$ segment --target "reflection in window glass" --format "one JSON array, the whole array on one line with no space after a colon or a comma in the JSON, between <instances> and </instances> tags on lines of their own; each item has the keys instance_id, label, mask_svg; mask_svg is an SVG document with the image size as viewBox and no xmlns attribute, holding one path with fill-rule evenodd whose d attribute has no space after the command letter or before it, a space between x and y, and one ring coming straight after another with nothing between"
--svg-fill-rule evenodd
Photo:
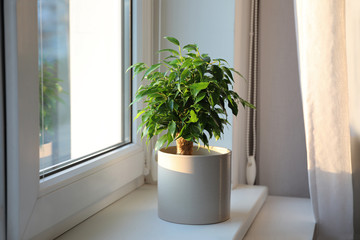
<instances>
[{"instance_id":1,"label":"reflection in window glass","mask_svg":"<svg viewBox=\"0 0 360 240\"><path fill-rule=\"evenodd\" d=\"M38 0L39 70L40 134L40 174L44 176L75 163L118 147L130 142L130 94L131 90L130 77L125 71L130 64L130 0Z\"/></svg>"}]
</instances>

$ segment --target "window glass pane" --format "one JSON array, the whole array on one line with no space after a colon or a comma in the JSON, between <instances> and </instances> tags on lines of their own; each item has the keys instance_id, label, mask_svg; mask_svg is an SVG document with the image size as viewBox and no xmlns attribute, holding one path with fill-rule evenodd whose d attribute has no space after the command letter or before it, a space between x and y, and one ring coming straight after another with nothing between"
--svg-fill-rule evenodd
<instances>
[{"instance_id":1,"label":"window glass pane","mask_svg":"<svg viewBox=\"0 0 360 240\"><path fill-rule=\"evenodd\" d=\"M40 169L41 175L54 171L84 159L120 146L129 142L131 134L129 105L131 92L130 76L124 72L130 64L130 0L38 0L39 57L40 119Z\"/></svg>"}]
</instances>

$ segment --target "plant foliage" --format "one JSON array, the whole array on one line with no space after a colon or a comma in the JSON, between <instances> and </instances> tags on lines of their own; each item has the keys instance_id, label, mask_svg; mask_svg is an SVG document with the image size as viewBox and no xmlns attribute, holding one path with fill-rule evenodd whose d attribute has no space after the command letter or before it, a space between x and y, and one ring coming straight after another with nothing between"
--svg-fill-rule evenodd
<instances>
[{"instance_id":1,"label":"plant foliage","mask_svg":"<svg viewBox=\"0 0 360 240\"><path fill-rule=\"evenodd\" d=\"M53 65L49 63L45 62L42 67L42 70L39 70L39 89L40 95L39 93L40 113L40 129L44 129L47 134L46 138L50 138L54 135L53 129L54 125L53 120L54 120L54 116L57 110L57 103L59 102L63 103L63 101L60 97L60 93L64 92L60 84L62 80L56 77L57 73ZM45 140L49 142L49 139Z\"/></svg>"},{"instance_id":2,"label":"plant foliage","mask_svg":"<svg viewBox=\"0 0 360 240\"><path fill-rule=\"evenodd\" d=\"M159 51L171 54L159 63L149 66L144 63L138 63L131 66L128 70L133 69L134 75L144 73L142 79L149 80L148 84L140 86L137 92L133 103L143 99L146 105L143 109L139 111L135 119L141 117L142 122L139 127L138 131L142 131L141 136L147 138L147 142L154 136L158 135L164 132L157 141L155 148L157 150L167 142L167 146L176 139L181 137L188 141L190 141L200 144L200 140L208 147L210 138L214 137L217 141L224 132L224 128L228 123L227 118L226 105L229 107L234 115L238 115L238 104L240 103L245 107L249 107L253 108L255 107L240 97L232 88L234 82L233 73L243 76L241 74L229 66L226 60L220 58L212 60L208 54L200 54L197 44L187 44L181 49L179 41L172 37L164 37L178 48L177 50L171 49L164 49ZM161 66L166 71L159 71Z\"/></svg>"}]
</instances>

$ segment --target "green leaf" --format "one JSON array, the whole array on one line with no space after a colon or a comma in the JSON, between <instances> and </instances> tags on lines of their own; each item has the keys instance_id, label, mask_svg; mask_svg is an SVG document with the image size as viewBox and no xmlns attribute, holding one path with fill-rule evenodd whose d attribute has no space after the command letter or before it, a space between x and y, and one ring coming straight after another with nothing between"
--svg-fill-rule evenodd
<instances>
[{"instance_id":1,"label":"green leaf","mask_svg":"<svg viewBox=\"0 0 360 240\"><path fill-rule=\"evenodd\" d=\"M167 127L163 126L158 127L158 124L156 124L157 128L156 126L156 130L154 134L154 135L158 135L166 129L166 128Z\"/></svg>"},{"instance_id":2,"label":"green leaf","mask_svg":"<svg viewBox=\"0 0 360 240\"><path fill-rule=\"evenodd\" d=\"M175 59L168 63L170 65L174 68L177 68L179 66L177 65L181 63L180 59Z\"/></svg>"},{"instance_id":3,"label":"green leaf","mask_svg":"<svg viewBox=\"0 0 360 240\"><path fill-rule=\"evenodd\" d=\"M228 106L232 111L233 115L237 116L238 112L238 108L237 104L233 104L235 103L233 102L228 101Z\"/></svg>"},{"instance_id":4,"label":"green leaf","mask_svg":"<svg viewBox=\"0 0 360 240\"><path fill-rule=\"evenodd\" d=\"M194 105L201 101L203 98L204 100L205 95L206 97L206 92L203 92L201 93L196 97Z\"/></svg>"},{"instance_id":5,"label":"green leaf","mask_svg":"<svg viewBox=\"0 0 360 240\"><path fill-rule=\"evenodd\" d=\"M147 111L145 110L143 110L139 112L138 113L134 119L134 120L138 118L144 113Z\"/></svg>"},{"instance_id":6,"label":"green leaf","mask_svg":"<svg viewBox=\"0 0 360 240\"><path fill-rule=\"evenodd\" d=\"M148 135L149 129L148 127L145 127L142 132L141 136L142 140L144 136Z\"/></svg>"},{"instance_id":7,"label":"green leaf","mask_svg":"<svg viewBox=\"0 0 360 240\"><path fill-rule=\"evenodd\" d=\"M204 60L203 60L199 58L197 60L196 58L193 62L194 66L199 66L205 63Z\"/></svg>"},{"instance_id":8,"label":"green leaf","mask_svg":"<svg viewBox=\"0 0 360 240\"><path fill-rule=\"evenodd\" d=\"M193 51L197 51L198 50L198 46L195 44L189 44L185 46L182 48L188 51L188 52Z\"/></svg>"},{"instance_id":9,"label":"green leaf","mask_svg":"<svg viewBox=\"0 0 360 240\"><path fill-rule=\"evenodd\" d=\"M164 135L160 137L157 141L155 145L155 151L158 151L164 144L167 140L167 135Z\"/></svg>"},{"instance_id":10,"label":"green leaf","mask_svg":"<svg viewBox=\"0 0 360 240\"><path fill-rule=\"evenodd\" d=\"M184 63L183 63L181 67L185 69L186 68L187 68L192 65L192 59L191 58L187 58Z\"/></svg>"},{"instance_id":11,"label":"green leaf","mask_svg":"<svg viewBox=\"0 0 360 240\"><path fill-rule=\"evenodd\" d=\"M217 142L220 138L220 134L214 134L216 140Z\"/></svg>"},{"instance_id":12,"label":"green leaf","mask_svg":"<svg viewBox=\"0 0 360 240\"><path fill-rule=\"evenodd\" d=\"M163 37L172 43L178 46L180 46L180 44L178 40L176 38L167 36L165 37Z\"/></svg>"},{"instance_id":13,"label":"green leaf","mask_svg":"<svg viewBox=\"0 0 360 240\"><path fill-rule=\"evenodd\" d=\"M143 65L137 66L134 68L134 75L137 75L147 69L146 65L144 63Z\"/></svg>"},{"instance_id":14,"label":"green leaf","mask_svg":"<svg viewBox=\"0 0 360 240\"><path fill-rule=\"evenodd\" d=\"M233 81L233 76L229 68L225 67L222 67L224 71L226 74L227 75L229 76L232 81Z\"/></svg>"},{"instance_id":15,"label":"green leaf","mask_svg":"<svg viewBox=\"0 0 360 240\"><path fill-rule=\"evenodd\" d=\"M223 76L223 71L219 66L215 65L214 64L211 68L212 73L215 78L219 81L221 81L222 80L224 75Z\"/></svg>"},{"instance_id":16,"label":"green leaf","mask_svg":"<svg viewBox=\"0 0 360 240\"><path fill-rule=\"evenodd\" d=\"M135 100L131 103L131 105L137 102L143 97L149 94L158 93L159 91L159 89L155 88L148 88L150 89L141 90L143 91L138 91L136 94Z\"/></svg>"},{"instance_id":17,"label":"green leaf","mask_svg":"<svg viewBox=\"0 0 360 240\"><path fill-rule=\"evenodd\" d=\"M191 110L190 113L190 120L188 121L189 123L194 122L194 123L198 121L199 120L195 112L196 111Z\"/></svg>"},{"instance_id":18,"label":"green leaf","mask_svg":"<svg viewBox=\"0 0 360 240\"><path fill-rule=\"evenodd\" d=\"M176 123L173 121L172 120L168 126L168 133L170 133L173 138L175 137L176 129Z\"/></svg>"},{"instance_id":19,"label":"green leaf","mask_svg":"<svg viewBox=\"0 0 360 240\"><path fill-rule=\"evenodd\" d=\"M198 93L202 90L207 88L210 82L198 82L200 83L195 83L189 86L191 93L194 97L196 97Z\"/></svg>"},{"instance_id":20,"label":"green leaf","mask_svg":"<svg viewBox=\"0 0 360 240\"><path fill-rule=\"evenodd\" d=\"M177 58L177 57L173 55L170 55L164 58L164 60L165 60L173 58ZM169 63L165 61L164 61L162 62Z\"/></svg>"},{"instance_id":21,"label":"green leaf","mask_svg":"<svg viewBox=\"0 0 360 240\"><path fill-rule=\"evenodd\" d=\"M146 122L152 114L152 112L150 111L146 111L142 116L142 122Z\"/></svg>"},{"instance_id":22,"label":"green leaf","mask_svg":"<svg viewBox=\"0 0 360 240\"><path fill-rule=\"evenodd\" d=\"M144 65L144 63L140 63L142 62L131 65L128 69L127 67L126 73L127 72L131 69L141 65Z\"/></svg>"},{"instance_id":23,"label":"green leaf","mask_svg":"<svg viewBox=\"0 0 360 240\"><path fill-rule=\"evenodd\" d=\"M182 81L186 78L187 78L190 73L189 69L185 69L181 74L180 79L180 81Z\"/></svg>"},{"instance_id":24,"label":"green leaf","mask_svg":"<svg viewBox=\"0 0 360 240\"><path fill-rule=\"evenodd\" d=\"M224 62L228 64L229 66L229 64L226 60L221 58L216 58L218 59L213 59L213 61Z\"/></svg>"},{"instance_id":25,"label":"green leaf","mask_svg":"<svg viewBox=\"0 0 360 240\"><path fill-rule=\"evenodd\" d=\"M205 146L209 146L209 142L207 137L205 133L202 133L200 137L200 138L204 144Z\"/></svg>"},{"instance_id":26,"label":"green leaf","mask_svg":"<svg viewBox=\"0 0 360 240\"><path fill-rule=\"evenodd\" d=\"M158 53L165 52L169 52L175 55L179 55L179 52L173 49L161 49L163 50L159 50Z\"/></svg>"},{"instance_id":27,"label":"green leaf","mask_svg":"<svg viewBox=\"0 0 360 240\"><path fill-rule=\"evenodd\" d=\"M135 100L134 98L133 102L130 103L130 107L131 106L137 102L140 101L143 96L137 95L136 94Z\"/></svg>"},{"instance_id":28,"label":"green leaf","mask_svg":"<svg viewBox=\"0 0 360 240\"><path fill-rule=\"evenodd\" d=\"M177 135L175 140L176 140L181 137L183 136L183 132L185 131L187 125L184 125L181 129L178 135Z\"/></svg>"},{"instance_id":29,"label":"green leaf","mask_svg":"<svg viewBox=\"0 0 360 240\"><path fill-rule=\"evenodd\" d=\"M216 106L215 105L213 98L212 94L211 96L210 94L208 97L209 102L212 107Z\"/></svg>"},{"instance_id":30,"label":"green leaf","mask_svg":"<svg viewBox=\"0 0 360 240\"><path fill-rule=\"evenodd\" d=\"M169 102L168 100L168 105L171 111L173 111L174 107L174 101L172 98Z\"/></svg>"},{"instance_id":31,"label":"green leaf","mask_svg":"<svg viewBox=\"0 0 360 240\"><path fill-rule=\"evenodd\" d=\"M196 58L196 54L192 53L187 53L187 55L193 58Z\"/></svg>"},{"instance_id":32,"label":"green leaf","mask_svg":"<svg viewBox=\"0 0 360 240\"><path fill-rule=\"evenodd\" d=\"M181 91L181 87L180 83L177 83L176 85L178 92L183 92Z\"/></svg>"},{"instance_id":33,"label":"green leaf","mask_svg":"<svg viewBox=\"0 0 360 240\"><path fill-rule=\"evenodd\" d=\"M210 63L211 59L207 54L202 54L201 57L202 60L208 63Z\"/></svg>"},{"instance_id":34,"label":"green leaf","mask_svg":"<svg viewBox=\"0 0 360 240\"><path fill-rule=\"evenodd\" d=\"M143 79L152 72L159 68L161 65L161 63L157 63L159 64L155 64L150 67L145 73L143 77Z\"/></svg>"},{"instance_id":35,"label":"green leaf","mask_svg":"<svg viewBox=\"0 0 360 240\"><path fill-rule=\"evenodd\" d=\"M137 133L139 133L143 126L144 126L145 122L142 122L139 126L137 130Z\"/></svg>"},{"instance_id":36,"label":"green leaf","mask_svg":"<svg viewBox=\"0 0 360 240\"><path fill-rule=\"evenodd\" d=\"M241 73L237 71L233 68L229 68L229 69L237 74L242 78L246 80L246 79Z\"/></svg>"},{"instance_id":37,"label":"green leaf","mask_svg":"<svg viewBox=\"0 0 360 240\"><path fill-rule=\"evenodd\" d=\"M175 137L168 132L167 136L167 140L168 142L166 146L166 149L170 144L172 141L173 143L174 138Z\"/></svg>"},{"instance_id":38,"label":"green leaf","mask_svg":"<svg viewBox=\"0 0 360 240\"><path fill-rule=\"evenodd\" d=\"M256 109L256 107L252 104L241 98L240 99L241 104L245 107L250 107L248 108Z\"/></svg>"},{"instance_id":39,"label":"green leaf","mask_svg":"<svg viewBox=\"0 0 360 240\"><path fill-rule=\"evenodd\" d=\"M168 78L169 82L171 82L176 78L177 74L176 72L172 72L172 74L171 72Z\"/></svg>"},{"instance_id":40,"label":"green leaf","mask_svg":"<svg viewBox=\"0 0 360 240\"><path fill-rule=\"evenodd\" d=\"M177 112L178 111L179 105L180 104L174 103L174 108Z\"/></svg>"},{"instance_id":41,"label":"green leaf","mask_svg":"<svg viewBox=\"0 0 360 240\"><path fill-rule=\"evenodd\" d=\"M203 65L201 66L197 66L196 68L199 74L200 80L201 82L203 80L204 76L204 74L205 70Z\"/></svg>"}]
</instances>

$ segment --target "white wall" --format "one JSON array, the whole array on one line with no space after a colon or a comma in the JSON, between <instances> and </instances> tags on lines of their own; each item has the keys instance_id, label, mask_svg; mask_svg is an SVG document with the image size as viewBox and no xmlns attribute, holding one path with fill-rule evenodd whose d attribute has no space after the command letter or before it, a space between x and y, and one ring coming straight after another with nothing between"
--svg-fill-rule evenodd
<instances>
[{"instance_id":1,"label":"white wall","mask_svg":"<svg viewBox=\"0 0 360 240\"><path fill-rule=\"evenodd\" d=\"M155 40L155 49L172 47L175 46L170 44L162 37L167 36L172 36L178 39L183 46L189 43L198 43L201 53L208 53L213 58L223 58L227 60L231 66L233 66L234 34L234 10L235 4L234 0L170 0L159 0L155 14L155 18L160 17L157 21L159 31L159 35ZM220 146L232 149L232 128L230 127L225 130L223 138L219 141L211 140L209 145ZM232 116L229 115L229 122L232 123ZM160 39L160 44L158 45Z\"/></svg>"},{"instance_id":2,"label":"white wall","mask_svg":"<svg viewBox=\"0 0 360 240\"><path fill-rule=\"evenodd\" d=\"M360 100L360 71L359 67L360 59L360 47L358 43L360 42L360 15L358 14L360 11L360 2L357 0L346 1L346 34L348 75L349 91L349 111L351 138L351 150L352 160L353 180L354 202L354 228L356 236L355 239L360 239L360 166L360 110L359 106Z\"/></svg>"},{"instance_id":3,"label":"white wall","mask_svg":"<svg viewBox=\"0 0 360 240\"><path fill-rule=\"evenodd\" d=\"M273 0L271 1L260 1L259 32L259 58L258 103L257 107L258 119L258 138L257 158L259 165L258 183L268 186L270 194L292 196L305 197L309 196L307 172L307 164L304 125L303 119L297 56L293 1L283 0Z\"/></svg>"}]
</instances>

